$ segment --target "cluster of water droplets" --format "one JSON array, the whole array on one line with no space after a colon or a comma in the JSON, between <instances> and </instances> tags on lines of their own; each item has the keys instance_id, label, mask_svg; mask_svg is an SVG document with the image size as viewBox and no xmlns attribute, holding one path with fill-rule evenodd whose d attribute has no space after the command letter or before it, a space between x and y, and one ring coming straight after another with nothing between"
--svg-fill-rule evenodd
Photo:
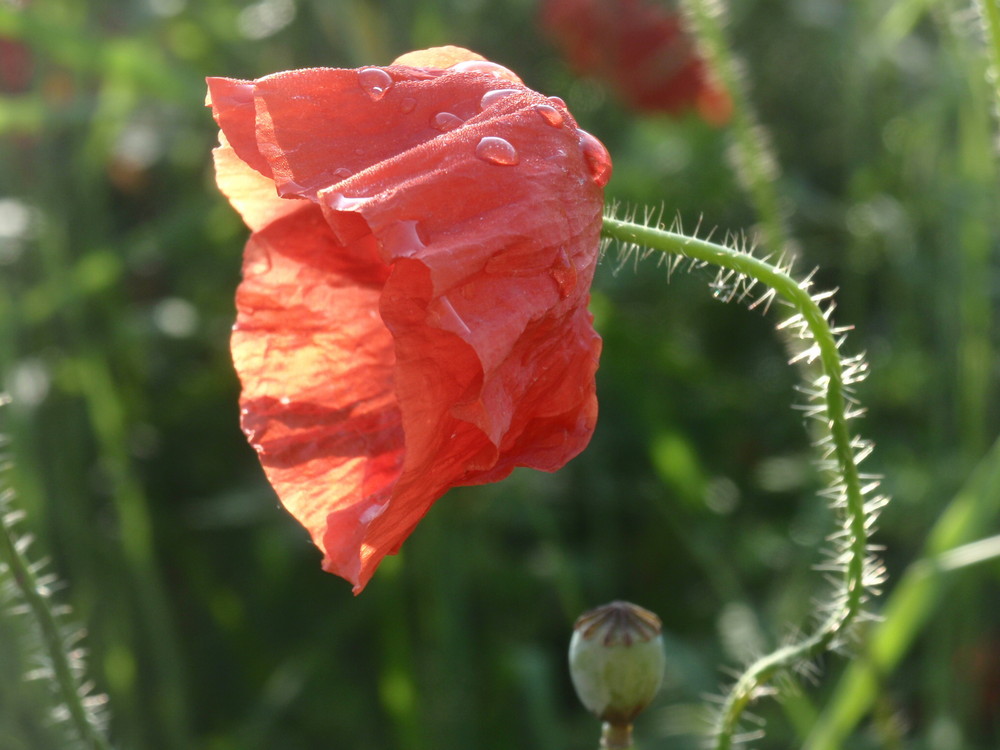
<instances>
[{"instance_id":1,"label":"cluster of water droplets","mask_svg":"<svg viewBox=\"0 0 1000 750\"><path fill-rule=\"evenodd\" d=\"M611 162L609 154L600 141L585 131L577 129L577 134L584 161L594 183L603 188L611 176ZM507 139L497 136L484 136L477 144L474 155L489 163L501 166L513 166L520 163L520 156L514 145ZM358 83L372 101L381 101L395 83L389 72L381 68L364 68L358 72ZM507 68L488 61L465 61L450 67L448 72L487 74L499 79L522 85L520 78ZM534 104L531 109L547 124L556 128L564 127L566 120L561 110L566 106L563 100L557 97L550 97L547 104ZM430 126L442 133L452 132L462 126L466 120L450 111L441 111L431 117ZM520 88L503 88L486 91L480 102L480 111L487 109L508 96L522 92ZM402 113L407 114L416 110L416 100L407 96L399 104ZM350 176L350 170L337 170L334 175L341 180Z\"/></svg>"}]
</instances>

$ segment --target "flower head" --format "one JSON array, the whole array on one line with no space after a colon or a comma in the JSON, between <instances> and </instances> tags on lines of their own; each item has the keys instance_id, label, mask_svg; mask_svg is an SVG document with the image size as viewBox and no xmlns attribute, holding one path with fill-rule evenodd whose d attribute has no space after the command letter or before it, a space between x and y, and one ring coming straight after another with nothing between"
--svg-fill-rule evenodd
<instances>
[{"instance_id":1,"label":"flower head","mask_svg":"<svg viewBox=\"0 0 1000 750\"><path fill-rule=\"evenodd\" d=\"M569 653L571 678L581 702L600 719L615 726L626 727L646 708L658 692L663 678L665 662L661 619L654 613L629 602L615 601L584 613L575 622Z\"/></svg>"},{"instance_id":2,"label":"flower head","mask_svg":"<svg viewBox=\"0 0 1000 750\"><path fill-rule=\"evenodd\" d=\"M209 78L209 101L222 134L215 154L218 185L253 231L245 252L231 347L241 384L241 425L285 507L307 528L324 554L323 567L363 588L385 554L394 554L432 504L450 487L497 481L520 465L553 471L584 449L597 419L594 380L601 345L586 307L598 249L604 186L611 163L599 141L580 130L562 103L530 90L510 71L463 49L448 47L408 54L388 67L292 70L251 81Z\"/></svg>"},{"instance_id":3,"label":"flower head","mask_svg":"<svg viewBox=\"0 0 1000 750\"><path fill-rule=\"evenodd\" d=\"M679 15L647 0L545 0L542 9L542 23L569 63L580 74L593 76L609 84L623 102L637 111L677 114L692 106L710 124L721 125L730 118L731 104L727 92L713 81L703 59L696 52L693 41L684 31Z\"/></svg>"}]
</instances>

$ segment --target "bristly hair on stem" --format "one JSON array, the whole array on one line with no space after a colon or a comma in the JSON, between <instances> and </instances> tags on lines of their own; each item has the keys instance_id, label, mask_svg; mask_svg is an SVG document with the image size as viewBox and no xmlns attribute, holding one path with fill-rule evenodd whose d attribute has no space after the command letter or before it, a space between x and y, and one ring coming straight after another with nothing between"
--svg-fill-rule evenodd
<instances>
[{"instance_id":1,"label":"bristly hair on stem","mask_svg":"<svg viewBox=\"0 0 1000 750\"><path fill-rule=\"evenodd\" d=\"M59 585L55 575L43 572L47 561L29 561L28 552L32 539L30 535L18 533L16 526L24 519L24 513L14 507L14 492L1 478L10 465L8 457L0 452L0 617L23 618L27 623L20 647L36 667L21 679L43 681L48 688L50 721L64 729L63 748L79 748L87 750L111 750L105 734L107 720L106 695L95 693L93 684L86 679L84 652L80 645L85 632L69 620L67 607L54 605L52 595ZM10 400L0 393L0 408Z\"/></svg>"},{"instance_id":2,"label":"bristly hair on stem","mask_svg":"<svg viewBox=\"0 0 1000 750\"><path fill-rule=\"evenodd\" d=\"M771 683L814 669L814 660L826 650L840 650L848 643L850 626L868 616L862 609L871 596L879 594L886 572L869 540L887 497L878 492L880 476L862 472L859 465L871 454L873 445L850 430L849 422L864 414L853 389L869 372L863 355L841 355L848 328L833 325L834 292L813 290L813 272L798 281L793 276L792 261L780 255L776 259L756 257L753 245L738 237L728 237L720 244L665 228L647 211L644 223L635 223L635 212L624 221L614 218L615 206L604 219L603 238L620 243L622 259L646 257L655 252L662 253L671 272L683 264L695 269L713 266L719 270L710 285L715 297L724 301L740 300L751 309L767 310L775 302L788 311L777 327L788 337L791 348L790 364L797 365L805 380L798 388L803 400L794 407L818 426L813 442L818 464L827 482L821 494L836 512L837 526L827 539L831 549L820 569L833 586L831 597L817 608L818 626L750 664L735 680L718 704L712 727L713 748L724 750L760 737L760 726L746 727L748 704L775 691Z\"/></svg>"}]
</instances>

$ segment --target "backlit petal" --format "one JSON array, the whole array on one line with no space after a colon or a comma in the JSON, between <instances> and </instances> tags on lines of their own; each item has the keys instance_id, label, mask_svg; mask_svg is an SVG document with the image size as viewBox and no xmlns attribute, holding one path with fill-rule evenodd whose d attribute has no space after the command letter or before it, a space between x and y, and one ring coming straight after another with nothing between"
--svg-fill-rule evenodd
<instances>
[{"instance_id":1,"label":"backlit petal","mask_svg":"<svg viewBox=\"0 0 1000 750\"><path fill-rule=\"evenodd\" d=\"M583 449L593 432L597 410L593 384L601 345L586 308L597 255L603 198L610 162L598 141L580 131L565 108L526 88L505 69L460 52L426 51L411 65L357 70L314 69L276 74L251 83L213 79L211 100L224 137L217 155L220 185L255 232L247 246L233 342L234 361L243 383L243 426L279 496L325 552L324 567L363 588L383 556L395 552L434 502L452 486L497 481L519 465L555 471ZM290 209L275 208L273 194L284 196Z\"/></svg>"},{"instance_id":2,"label":"backlit petal","mask_svg":"<svg viewBox=\"0 0 1000 750\"><path fill-rule=\"evenodd\" d=\"M473 61L486 61L484 57L472 51L456 46L442 46L406 53L396 58L392 64L394 65L445 69L462 62Z\"/></svg>"}]
</instances>

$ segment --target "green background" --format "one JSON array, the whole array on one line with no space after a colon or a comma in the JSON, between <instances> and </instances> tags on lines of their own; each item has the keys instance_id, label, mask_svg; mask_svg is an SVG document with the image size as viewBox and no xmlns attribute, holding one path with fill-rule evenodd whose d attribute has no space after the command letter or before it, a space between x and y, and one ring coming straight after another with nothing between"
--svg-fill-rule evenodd
<instances>
[{"instance_id":1,"label":"green background","mask_svg":"<svg viewBox=\"0 0 1000 750\"><path fill-rule=\"evenodd\" d=\"M556 475L521 471L499 485L453 491L436 505L396 558L387 559L361 597L319 568L319 554L278 504L238 426L238 385L229 361L228 336L246 228L215 188L209 153L218 136L204 101L204 75L251 78L293 67L379 65L410 49L448 43L467 46L514 70L533 88L565 99L582 126L605 142L615 160L608 201L659 210L691 231L741 232L758 220L727 157L729 134L696 118L630 113L601 82L577 79L539 29L534 2L286 0L240 3L221 0L0 2L0 37L26 46L30 62L26 86L0 97L0 386L15 398L0 414L13 466L2 477L28 515L17 527L66 587L54 596L87 631L88 676L110 699L110 734L116 747L138 750L470 750L595 748L599 725L577 705L564 664L571 626L581 611L614 599L629 599L662 615L668 654L667 684L636 728L642 750L695 749L711 702L737 666L812 625L827 585L815 569L835 520L820 498L806 430L792 406L797 378L773 325L782 318L711 299L709 270L669 273L653 260L623 263L612 246L597 272L592 307L605 342L599 381L601 420L589 449ZM752 708L768 724L761 748L801 747L818 717L849 716L843 695L861 701L844 748L975 750L1000 747L1000 543L983 547L985 562L934 567L926 552L997 534L1000 486L997 452L997 302L1000 291L997 123L980 29L971 5L957 0L757 0L734 7L727 30L780 168L776 183L800 249L800 273L816 267L818 288L839 288L836 322L855 326L844 351L867 352L873 375L858 389L868 416L855 424L878 445L865 469L882 474L893 500L877 532L891 579L873 613L894 602L885 626L865 625L845 650L865 663L871 633L899 657L880 674L871 698L844 684L845 657L824 657L814 678ZM67 748L62 727L49 721L46 683L21 679L38 665L24 616L0 617L0 750ZM908 569L911 593L897 593Z\"/></svg>"}]
</instances>

